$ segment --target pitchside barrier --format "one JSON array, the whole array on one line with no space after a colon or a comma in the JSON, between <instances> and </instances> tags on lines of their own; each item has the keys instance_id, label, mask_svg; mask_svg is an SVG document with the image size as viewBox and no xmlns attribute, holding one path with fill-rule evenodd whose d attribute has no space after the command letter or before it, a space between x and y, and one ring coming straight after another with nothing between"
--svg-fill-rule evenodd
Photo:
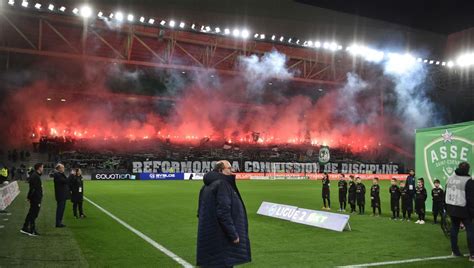
<instances>
[{"instance_id":1,"label":"pitchside barrier","mask_svg":"<svg viewBox=\"0 0 474 268\"><path fill-rule=\"evenodd\" d=\"M94 173L90 176L92 180L202 180L205 173L138 173L140 174L124 173L103 172L101 173ZM320 180L323 178L323 174L307 173L236 173L236 179L241 180L316 180ZM376 177L380 180L390 180L395 177L398 180L405 180L408 174L350 174L355 177L359 177L363 180L370 180ZM328 174L331 181L332 180L339 180L339 174ZM345 173L346 179L350 175Z\"/></svg>"},{"instance_id":2,"label":"pitchside barrier","mask_svg":"<svg viewBox=\"0 0 474 268\"><path fill-rule=\"evenodd\" d=\"M293 206L263 201L256 214L267 216L301 224L308 225L325 229L341 232L345 229L350 230L349 220L350 216L348 215L300 208Z\"/></svg>"},{"instance_id":3,"label":"pitchside barrier","mask_svg":"<svg viewBox=\"0 0 474 268\"><path fill-rule=\"evenodd\" d=\"M17 181L14 181L2 187L0 187L0 211L6 209L14 200L18 195L20 192L19 187Z\"/></svg>"}]
</instances>

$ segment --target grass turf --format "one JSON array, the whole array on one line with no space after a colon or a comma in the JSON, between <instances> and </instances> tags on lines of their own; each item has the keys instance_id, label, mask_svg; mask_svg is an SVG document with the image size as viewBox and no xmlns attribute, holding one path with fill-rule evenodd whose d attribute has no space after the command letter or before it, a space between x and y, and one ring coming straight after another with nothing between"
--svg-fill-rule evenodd
<instances>
[{"instance_id":1,"label":"grass turf","mask_svg":"<svg viewBox=\"0 0 474 268\"><path fill-rule=\"evenodd\" d=\"M425 225L390 220L388 182L381 182L382 217L369 216L371 212L369 197L367 195L366 215L353 215L349 221L353 230L339 233L262 216L256 214L259 205L264 201L294 205L299 207L319 210L322 206L320 181L239 181L238 185L247 208L251 241L253 262L244 266L265 267L324 267L450 255L449 240L445 238L438 225L432 225L430 221ZM27 210L24 199L26 184L21 185L22 193L8 210L13 213L0 231L0 266L80 266L103 267L107 266L134 267L179 267L175 262L90 204L85 202L85 212L88 218L81 220L73 219L70 202L66 207L65 224L69 227L62 229L53 228L55 207L51 182L44 182L45 197L38 221L39 230L44 236L33 238L22 235L18 232ZM195 247L197 224L196 212L198 195L202 182L196 181L86 181L85 186L85 195L104 208L190 263L195 264ZM455 267L472 267L466 257L446 260L420 262L396 266L409 267L444 267L448 265ZM337 189L333 181L331 191L333 212L338 208ZM459 242L462 252L467 253L465 233L461 232ZM365 182L367 189L371 187Z\"/></svg>"}]
</instances>

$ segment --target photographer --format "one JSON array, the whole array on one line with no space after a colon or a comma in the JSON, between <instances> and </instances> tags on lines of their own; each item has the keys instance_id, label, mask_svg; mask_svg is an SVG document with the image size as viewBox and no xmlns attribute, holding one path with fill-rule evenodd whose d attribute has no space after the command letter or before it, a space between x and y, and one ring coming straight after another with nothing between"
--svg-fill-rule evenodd
<instances>
[{"instance_id":1,"label":"photographer","mask_svg":"<svg viewBox=\"0 0 474 268\"><path fill-rule=\"evenodd\" d=\"M470 165L466 162L461 162L455 172L455 174L448 178L446 186L446 197L445 197L447 212L451 219L452 224L451 229L451 240L452 256L462 256L458 246L458 235L461 222L465 226L467 237L468 246L470 253L469 261L474 262L474 237L472 219L474 215L474 182L469 174Z\"/></svg>"}]
</instances>

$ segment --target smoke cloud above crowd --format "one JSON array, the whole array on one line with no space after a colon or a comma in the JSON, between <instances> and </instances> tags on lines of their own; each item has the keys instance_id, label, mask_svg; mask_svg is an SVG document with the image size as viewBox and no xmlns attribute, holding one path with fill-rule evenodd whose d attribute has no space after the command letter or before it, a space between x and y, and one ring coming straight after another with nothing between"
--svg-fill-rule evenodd
<instances>
[{"instance_id":1,"label":"smoke cloud above crowd","mask_svg":"<svg viewBox=\"0 0 474 268\"><path fill-rule=\"evenodd\" d=\"M414 133L414 129L430 125L434 117L433 106L426 96L427 88L422 85L427 75L421 64L393 56L380 63L381 72L362 77L355 72L347 73L346 82L339 87L302 94L288 81L296 74L287 68L287 57L275 50L261 55L241 56L237 63L241 76L224 76L211 69L200 72L187 72L164 70L142 70L114 64L89 64L77 63L73 71L61 70L59 80L50 75L34 75L41 70L51 68L52 64L39 64L30 70L26 77L12 71L2 75L2 80L7 82L1 109L4 116L0 120L5 129L1 138L13 146L30 143L42 136L68 136L79 139L116 140L166 139L172 142L193 142L198 143L204 139L233 143L264 144L296 144L327 145L331 147L341 147L357 152L374 149L386 145L400 147L411 152L410 144L403 142ZM158 84L152 83L153 79L162 81ZM117 84L126 90L116 90ZM400 71L400 59L404 69ZM294 90L290 95L282 93Z\"/></svg>"}]
</instances>

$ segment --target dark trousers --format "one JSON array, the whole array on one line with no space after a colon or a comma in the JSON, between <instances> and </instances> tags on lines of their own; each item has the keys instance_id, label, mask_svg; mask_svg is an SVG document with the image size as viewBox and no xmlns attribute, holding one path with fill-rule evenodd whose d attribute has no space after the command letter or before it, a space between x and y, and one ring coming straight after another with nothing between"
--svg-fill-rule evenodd
<instances>
[{"instance_id":1,"label":"dark trousers","mask_svg":"<svg viewBox=\"0 0 474 268\"><path fill-rule=\"evenodd\" d=\"M356 212L356 201L354 196L349 196L348 201L351 208L351 213L354 212Z\"/></svg>"},{"instance_id":2,"label":"dark trousers","mask_svg":"<svg viewBox=\"0 0 474 268\"><path fill-rule=\"evenodd\" d=\"M36 202L30 202L30 207L24 223L23 228L24 229L31 231L35 231L36 230L35 225L35 221L39 214L40 208L40 203Z\"/></svg>"},{"instance_id":3,"label":"dark trousers","mask_svg":"<svg viewBox=\"0 0 474 268\"><path fill-rule=\"evenodd\" d=\"M467 236L467 240L468 246L470 253L471 256L474 256L474 233L472 219L466 218L461 218L450 216L452 225L451 226L451 244L452 252L460 255L460 251L458 245L458 235L460 227L460 223L462 222L464 224Z\"/></svg>"},{"instance_id":4,"label":"dark trousers","mask_svg":"<svg viewBox=\"0 0 474 268\"><path fill-rule=\"evenodd\" d=\"M323 189L322 194L323 201L324 207L330 208L331 204L330 206L330 193L329 189Z\"/></svg>"},{"instance_id":5,"label":"dark trousers","mask_svg":"<svg viewBox=\"0 0 474 268\"><path fill-rule=\"evenodd\" d=\"M83 210L83 201L75 201L77 202L73 202L73 211L74 217L80 216L84 215ZM79 216L77 212L77 211L79 210Z\"/></svg>"},{"instance_id":6,"label":"dark trousers","mask_svg":"<svg viewBox=\"0 0 474 268\"><path fill-rule=\"evenodd\" d=\"M346 194L344 193L339 193L339 198L340 208L341 210L345 210L346 208Z\"/></svg>"},{"instance_id":7,"label":"dark trousers","mask_svg":"<svg viewBox=\"0 0 474 268\"><path fill-rule=\"evenodd\" d=\"M416 207L415 205L416 212L418 215L418 219L424 221L425 219L425 201L423 200L416 200L415 203Z\"/></svg>"},{"instance_id":8,"label":"dark trousers","mask_svg":"<svg viewBox=\"0 0 474 268\"><path fill-rule=\"evenodd\" d=\"M371 200L371 205L373 209L373 213L375 216L376 212L377 211L378 211L378 215L381 215L381 208L380 197L373 197L375 198Z\"/></svg>"},{"instance_id":9,"label":"dark trousers","mask_svg":"<svg viewBox=\"0 0 474 268\"><path fill-rule=\"evenodd\" d=\"M436 222L437 224L437 219L438 215L441 215L441 211L443 207L443 202L441 201L433 201L432 207L432 211L435 224Z\"/></svg>"},{"instance_id":10,"label":"dark trousers","mask_svg":"<svg viewBox=\"0 0 474 268\"><path fill-rule=\"evenodd\" d=\"M66 200L60 200L62 201L57 201L56 218L56 226L61 225L62 223L64 213L66 202Z\"/></svg>"}]
</instances>

